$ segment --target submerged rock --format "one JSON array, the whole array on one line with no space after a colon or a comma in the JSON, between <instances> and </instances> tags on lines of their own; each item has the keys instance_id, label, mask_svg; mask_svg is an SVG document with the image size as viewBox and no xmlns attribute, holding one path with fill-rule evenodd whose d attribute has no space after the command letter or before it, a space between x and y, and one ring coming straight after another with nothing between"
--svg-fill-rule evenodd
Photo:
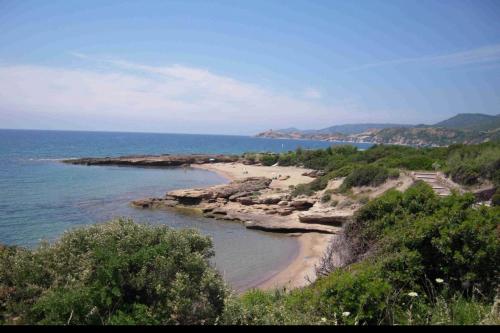
<instances>
[{"instance_id":1,"label":"submerged rock","mask_svg":"<svg viewBox=\"0 0 500 333\"><path fill-rule=\"evenodd\" d=\"M163 198L147 198L145 199L141 199L130 202L133 207L146 209L151 208L161 208L174 207L180 203L176 200L172 200Z\"/></svg>"},{"instance_id":2,"label":"submerged rock","mask_svg":"<svg viewBox=\"0 0 500 333\"><path fill-rule=\"evenodd\" d=\"M186 205L196 205L201 203L205 199L209 199L213 197L213 193L209 190L197 189L192 189L188 190L178 190L172 191L167 193L167 197L172 197L181 204Z\"/></svg>"}]
</instances>

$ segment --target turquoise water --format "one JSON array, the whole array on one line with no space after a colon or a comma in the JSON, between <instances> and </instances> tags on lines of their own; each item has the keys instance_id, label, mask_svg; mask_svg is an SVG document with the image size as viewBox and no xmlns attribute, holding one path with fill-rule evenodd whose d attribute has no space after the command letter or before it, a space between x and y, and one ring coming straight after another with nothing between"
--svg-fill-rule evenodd
<instances>
[{"instance_id":1,"label":"turquoise water","mask_svg":"<svg viewBox=\"0 0 500 333\"><path fill-rule=\"evenodd\" d=\"M215 264L231 285L237 289L250 285L271 271L278 270L297 249L296 241L287 236L247 230L241 224L172 213L165 211L138 210L129 206L129 201L143 197L160 196L172 189L197 187L225 183L225 179L214 173L205 170L174 168L142 168L103 166L77 166L60 163L57 159L90 156L113 156L139 154L241 153L248 151L281 151L292 150L299 146L306 148L326 147L332 143L310 141L266 139L236 136L87 132L0 130L0 243L12 245L35 246L41 239L54 240L66 230L79 226L100 222L119 216L132 217L138 222L163 223L175 228L191 227L197 229L213 238L216 253ZM364 149L368 145L358 145Z\"/></svg>"}]
</instances>

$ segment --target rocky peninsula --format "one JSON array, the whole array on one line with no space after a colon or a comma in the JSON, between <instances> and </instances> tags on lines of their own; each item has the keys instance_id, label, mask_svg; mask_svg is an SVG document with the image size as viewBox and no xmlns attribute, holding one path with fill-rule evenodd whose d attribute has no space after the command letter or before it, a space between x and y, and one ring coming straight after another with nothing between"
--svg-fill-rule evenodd
<instances>
[{"instance_id":1,"label":"rocky peninsula","mask_svg":"<svg viewBox=\"0 0 500 333\"><path fill-rule=\"evenodd\" d=\"M136 155L116 157L91 157L61 160L64 163L79 165L112 165L154 167L170 167L187 166L193 164L201 164L215 162L233 162L237 161L241 158L236 155L223 155L219 154L215 155L205 154L179 155L161 154L163 155Z\"/></svg>"}]
</instances>

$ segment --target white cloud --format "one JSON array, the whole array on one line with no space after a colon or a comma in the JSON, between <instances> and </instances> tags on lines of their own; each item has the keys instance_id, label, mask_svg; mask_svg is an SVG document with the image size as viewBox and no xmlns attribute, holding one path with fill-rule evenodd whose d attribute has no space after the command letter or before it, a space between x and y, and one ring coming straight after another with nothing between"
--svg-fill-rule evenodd
<instances>
[{"instance_id":1,"label":"white cloud","mask_svg":"<svg viewBox=\"0 0 500 333\"><path fill-rule=\"evenodd\" d=\"M320 127L351 116L348 111L325 105L313 100L309 100L267 90L257 85L212 73L208 70L178 65L159 67L114 60L100 61L107 64L105 70L70 69L28 65L0 66L0 111L3 127L17 127L36 128L38 124L50 123L68 128L99 130L129 130L204 133L251 134L264 129L285 127L299 124L308 128ZM316 90L310 89L307 94L310 99L322 96ZM87 55L77 54L80 59L89 59Z\"/></svg>"}]
</instances>

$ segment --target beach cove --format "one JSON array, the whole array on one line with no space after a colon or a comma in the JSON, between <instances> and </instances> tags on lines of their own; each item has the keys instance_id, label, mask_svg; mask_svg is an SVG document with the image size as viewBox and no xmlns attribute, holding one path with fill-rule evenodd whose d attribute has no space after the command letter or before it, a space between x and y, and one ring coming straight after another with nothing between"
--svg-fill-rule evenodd
<instances>
[{"instance_id":1,"label":"beach cove","mask_svg":"<svg viewBox=\"0 0 500 333\"><path fill-rule=\"evenodd\" d=\"M314 170L296 167L252 165L241 163L241 157L235 156L213 155L167 155L145 156L128 156L112 158L88 158L64 160L63 162L77 165L98 166L115 165L140 167L151 166L172 166L213 172L228 180L229 184L214 185L213 187L205 187L206 191L212 188L229 188L229 191L236 192L241 190L231 188L231 184L246 184L247 180L256 180L264 182L272 191L285 192L292 186L313 181ZM251 212L250 219L262 219L262 223L256 227L245 223L246 228L252 229L263 230L280 235L284 234L296 241L297 247L287 253L287 260L277 263L274 267L251 282L239 288L238 292L251 288L268 289L283 288L290 289L304 286L315 280L315 268L334 235L339 232L341 228L315 224L306 225L297 220L296 216L288 216L266 215L262 212L256 210ZM157 208L170 210L182 215L196 215L200 210L191 207L197 199L196 195L204 189L177 189L166 194L180 193L183 201L171 207L165 206L166 201L156 198L141 199L132 201L132 206L141 209ZM221 215L206 216L229 223L234 221L242 222L244 218L235 218L223 211L218 210ZM217 214L216 210L204 207L201 211ZM277 201L270 197L265 199L267 204ZM261 184L256 184L253 190L260 189ZM235 214L238 210L239 203L235 203ZM267 226L277 224L277 228ZM304 210L299 207L298 211Z\"/></svg>"},{"instance_id":2,"label":"beach cove","mask_svg":"<svg viewBox=\"0 0 500 333\"><path fill-rule=\"evenodd\" d=\"M248 151L267 151L278 152L302 148L317 148L330 146L329 142L263 139L239 136L192 135L137 133L86 132L22 130L0 130L0 184L3 190L0 206L0 242L7 245L18 245L32 248L38 246L40 240L55 241L67 230L107 221L114 217L132 217L135 221L156 224L166 224L174 228L195 228L213 238L215 253L214 264L233 288L239 290L256 285L285 268L296 256L300 249L297 238L281 234L246 229L238 222L209 219L199 215L179 214L174 212L139 210L130 206L130 202L142 197L163 195L168 191L178 189L211 186L226 183L229 179L212 171L191 168L127 167L109 165L98 167L67 165L58 161L66 158L118 156L144 154L192 154L196 153L239 154Z\"/></svg>"}]
</instances>

